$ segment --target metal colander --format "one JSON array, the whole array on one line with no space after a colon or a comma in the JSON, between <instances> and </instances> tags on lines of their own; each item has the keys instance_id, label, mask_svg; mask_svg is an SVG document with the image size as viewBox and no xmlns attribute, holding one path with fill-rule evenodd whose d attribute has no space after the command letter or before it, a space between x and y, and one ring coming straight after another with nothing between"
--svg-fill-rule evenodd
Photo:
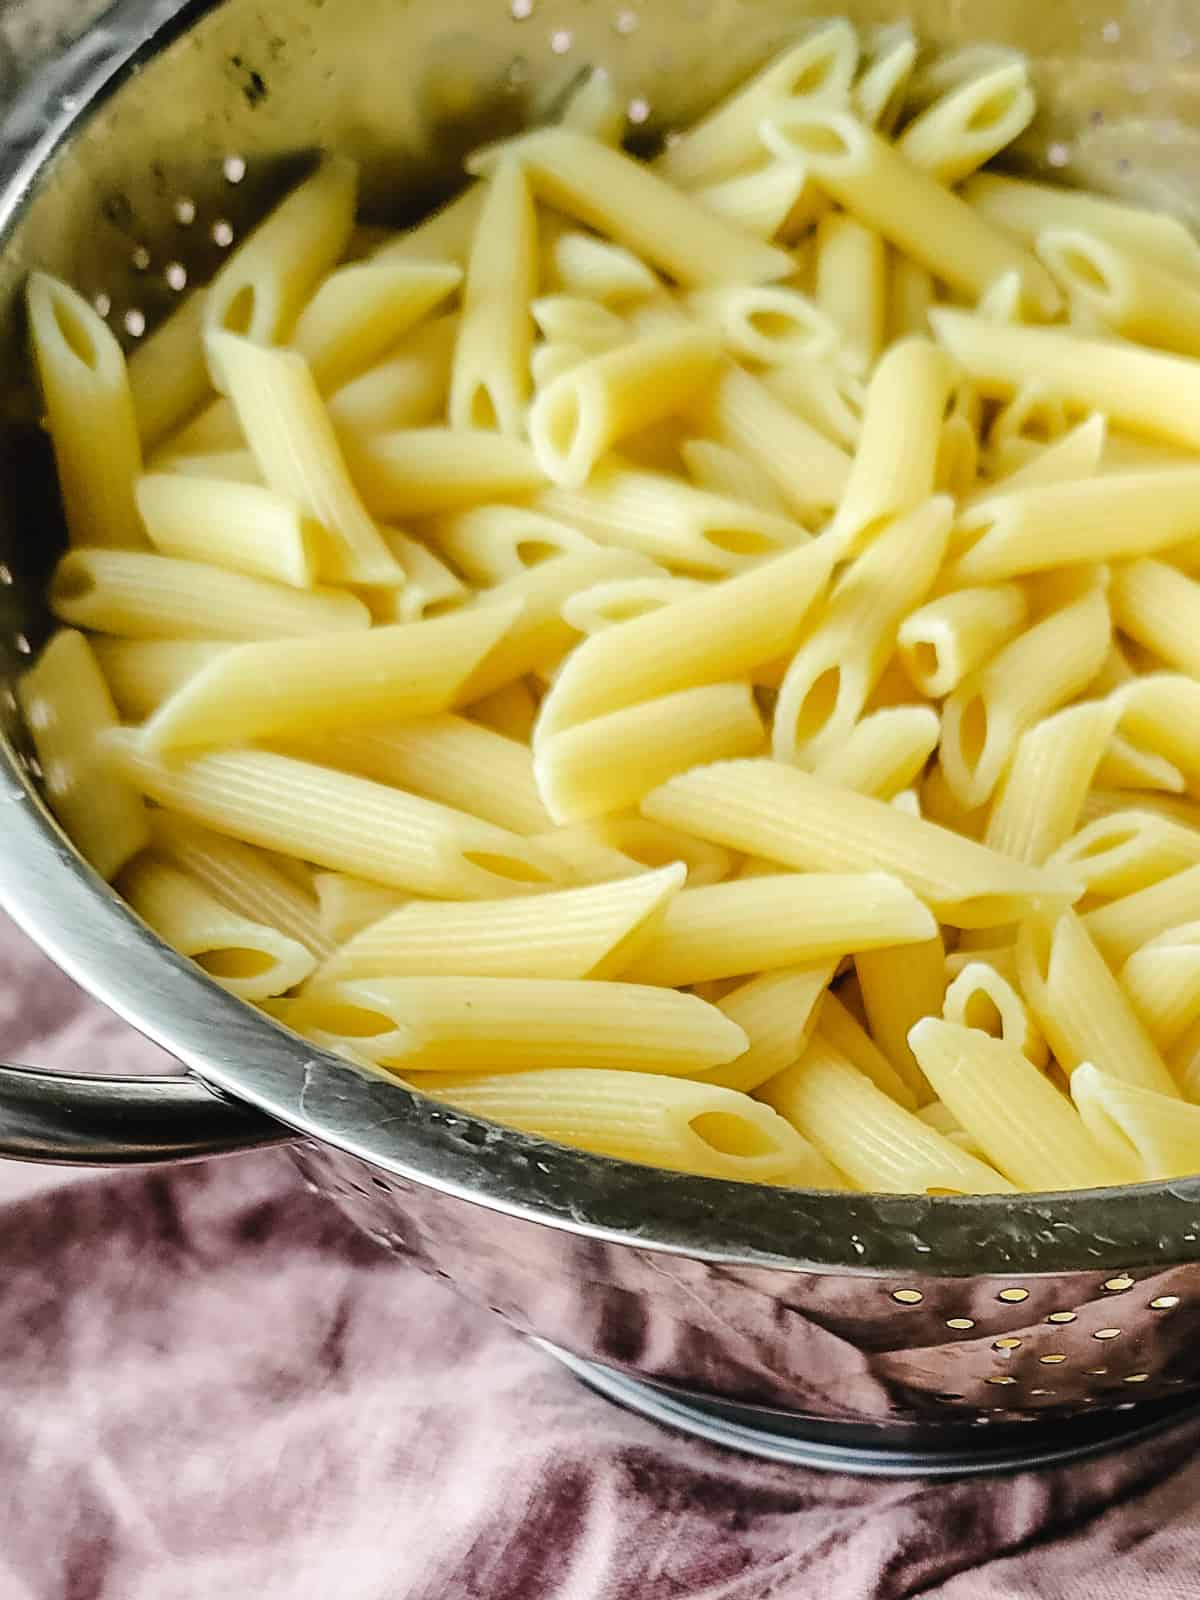
<instances>
[{"instance_id":1,"label":"metal colander","mask_svg":"<svg viewBox=\"0 0 1200 1600\"><path fill-rule=\"evenodd\" d=\"M125 0L23 93L7 118L0 210L0 900L47 952L98 997L175 1054L191 1074L175 1082L63 1078L26 1069L0 1068L0 1154L61 1161L152 1162L288 1140L304 1173L384 1247L446 1278L522 1332L538 1337L598 1388L669 1422L776 1457L887 1472L978 1470L1076 1454L1179 1417L1200 1393L1200 1180L1062 1196L937 1199L786 1192L684 1177L577 1153L461 1116L304 1047L161 945L82 864L44 810L10 686L45 636L44 581L62 537L51 469L26 366L19 292L30 267L45 267L79 286L132 346L192 283L204 279L319 145L341 148L362 161L367 214L378 221L411 219L453 186L463 152L482 139L550 115L586 69L604 65L647 141L693 118L815 11L848 12L866 26L907 17L932 48L989 40L1030 53L1045 110L1014 159L1200 218L1200 88L1189 0L917 0L808 7L802 0L276 0Z\"/></svg>"}]
</instances>

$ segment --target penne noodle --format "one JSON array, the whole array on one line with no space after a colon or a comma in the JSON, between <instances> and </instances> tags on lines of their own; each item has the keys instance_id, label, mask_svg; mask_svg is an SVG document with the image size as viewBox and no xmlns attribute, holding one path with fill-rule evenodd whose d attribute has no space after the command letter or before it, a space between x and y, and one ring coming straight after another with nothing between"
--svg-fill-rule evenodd
<instances>
[{"instance_id":1,"label":"penne noodle","mask_svg":"<svg viewBox=\"0 0 1200 1600\"><path fill-rule=\"evenodd\" d=\"M1200 355L1200 286L1195 277L1182 277L1147 260L1134 249L1124 249L1085 229L1051 226L1037 234L1036 251L1068 296L1072 307L1083 306L1097 318L1100 329L1146 345L1190 356Z\"/></svg>"},{"instance_id":2,"label":"penne noodle","mask_svg":"<svg viewBox=\"0 0 1200 1600\"><path fill-rule=\"evenodd\" d=\"M446 513L429 524L425 532L432 543L471 582L487 588L518 576L548 559L572 553L586 553L595 549L597 542L564 521L523 506L487 505Z\"/></svg>"},{"instance_id":3,"label":"penne noodle","mask_svg":"<svg viewBox=\"0 0 1200 1600\"><path fill-rule=\"evenodd\" d=\"M828 785L798 768L763 759L724 762L674 778L643 800L641 809L649 818L691 831L731 848L778 862L799 872L883 872L895 875L929 905L940 921L964 928L993 928L1018 919L1030 905L1052 908L1071 904L1079 893L1071 880L1046 870L1023 865L878 800Z\"/></svg>"},{"instance_id":4,"label":"penne noodle","mask_svg":"<svg viewBox=\"0 0 1200 1600\"><path fill-rule=\"evenodd\" d=\"M543 296L533 300L530 309L538 330L544 340L579 346L591 351L608 349L628 339L629 330L624 318L597 301L582 297L559 294Z\"/></svg>"},{"instance_id":5,"label":"penne noodle","mask_svg":"<svg viewBox=\"0 0 1200 1600\"><path fill-rule=\"evenodd\" d=\"M687 299L688 309L699 322L718 331L728 351L739 359L770 365L791 362L825 361L833 358L843 334L833 316L795 288L768 286L725 286L693 292Z\"/></svg>"},{"instance_id":6,"label":"penne noodle","mask_svg":"<svg viewBox=\"0 0 1200 1600\"><path fill-rule=\"evenodd\" d=\"M529 390L529 362L533 341L530 303L537 291L538 269L537 219L525 174L515 161L504 161L488 181L471 249L463 292L462 313L454 355L449 404L450 423L457 428L495 429L514 437L521 433Z\"/></svg>"},{"instance_id":7,"label":"penne noodle","mask_svg":"<svg viewBox=\"0 0 1200 1600\"><path fill-rule=\"evenodd\" d=\"M624 306L658 294L662 288L661 282L639 257L620 246L581 231L567 230L556 238L552 251L554 272L559 285L566 293L609 306Z\"/></svg>"},{"instance_id":8,"label":"penne noodle","mask_svg":"<svg viewBox=\"0 0 1200 1600\"><path fill-rule=\"evenodd\" d=\"M934 489L942 425L954 378L954 365L927 339L909 338L891 347L878 365L867 391L860 438L832 529L845 554L852 555L864 548L890 519L914 510L928 500Z\"/></svg>"},{"instance_id":9,"label":"penne noodle","mask_svg":"<svg viewBox=\"0 0 1200 1600\"><path fill-rule=\"evenodd\" d=\"M804 104L779 105L765 116L760 129L764 144L777 157L802 163L820 187L848 212L972 301L1008 272L1018 273L1030 312L1052 316L1061 302L1052 278L1034 256L915 165L888 142L847 112Z\"/></svg>"},{"instance_id":10,"label":"penne noodle","mask_svg":"<svg viewBox=\"0 0 1200 1600\"><path fill-rule=\"evenodd\" d=\"M928 269L902 252L893 248L887 271L887 331L889 339L894 341L912 337L926 337L930 334L929 313L935 298L934 279Z\"/></svg>"},{"instance_id":11,"label":"penne noodle","mask_svg":"<svg viewBox=\"0 0 1200 1600\"><path fill-rule=\"evenodd\" d=\"M1187 226L1169 213L1135 206L1104 196L987 172L974 175L965 186L964 197L981 215L1031 246L1046 228L1080 229L1187 279L1200 280L1200 246Z\"/></svg>"},{"instance_id":12,"label":"penne noodle","mask_svg":"<svg viewBox=\"0 0 1200 1600\"><path fill-rule=\"evenodd\" d=\"M456 196L413 227L409 228L375 252L372 258L378 265L407 260L450 262L465 265L484 199L484 187L479 184L471 184Z\"/></svg>"},{"instance_id":13,"label":"penne noodle","mask_svg":"<svg viewBox=\"0 0 1200 1600\"><path fill-rule=\"evenodd\" d=\"M559 120L562 125L589 136L607 145L620 146L626 127L626 112L619 100L608 72L603 66L591 69L581 84L572 90Z\"/></svg>"},{"instance_id":14,"label":"penne noodle","mask_svg":"<svg viewBox=\"0 0 1200 1600\"><path fill-rule=\"evenodd\" d=\"M318 871L313 878L314 889L318 899L320 927L327 942L334 947L344 944L361 931L409 902L408 897L400 891L340 873Z\"/></svg>"},{"instance_id":15,"label":"penne noodle","mask_svg":"<svg viewBox=\"0 0 1200 1600\"><path fill-rule=\"evenodd\" d=\"M127 360L128 382L138 431L143 451L150 451L204 405L213 395L202 338L207 290L193 290L148 337L142 339Z\"/></svg>"},{"instance_id":16,"label":"penne noodle","mask_svg":"<svg viewBox=\"0 0 1200 1600\"><path fill-rule=\"evenodd\" d=\"M1025 1002L1012 982L989 961L973 960L969 952L963 964L946 989L940 1013L947 1022L1000 1039L1017 1050L1041 1070L1049 1064L1049 1049Z\"/></svg>"},{"instance_id":17,"label":"penne noodle","mask_svg":"<svg viewBox=\"0 0 1200 1600\"><path fill-rule=\"evenodd\" d=\"M1037 381L1073 409L1106 413L1110 425L1196 450L1200 444L1200 361L1143 349L1131 344L1086 336L1069 329L1003 326L949 307L937 307L929 314L935 336L989 398L1009 399L1023 384Z\"/></svg>"},{"instance_id":18,"label":"penne noodle","mask_svg":"<svg viewBox=\"0 0 1200 1600\"><path fill-rule=\"evenodd\" d=\"M1108 1153L1095 1145L1074 1107L1016 1047L978 1031L930 1017L917 1024L909 1037L915 1054L941 1100L982 1151L985 1158L1021 1188L1036 1191L1102 1186L1130 1181L1129 1164L1114 1161Z\"/></svg>"},{"instance_id":19,"label":"penne noodle","mask_svg":"<svg viewBox=\"0 0 1200 1600\"><path fill-rule=\"evenodd\" d=\"M821 25L782 52L665 148L655 164L663 176L687 189L757 166L765 159L759 129L761 117L777 104L791 101L841 104L847 101L858 61L858 41L853 27L843 19Z\"/></svg>"},{"instance_id":20,"label":"penne noodle","mask_svg":"<svg viewBox=\"0 0 1200 1600\"><path fill-rule=\"evenodd\" d=\"M596 1153L680 1172L745 1182L781 1182L795 1174L829 1184L829 1168L779 1115L749 1097L715 1085L645 1073L633 1074L598 1069L583 1073L551 1069L494 1076L443 1075L421 1086L466 1114L487 1117L535 1135Z\"/></svg>"},{"instance_id":21,"label":"penne noodle","mask_svg":"<svg viewBox=\"0 0 1200 1600\"><path fill-rule=\"evenodd\" d=\"M1200 866L1187 868L1089 912L1083 919L1087 932L1111 965L1120 966L1139 948L1171 929L1200 919Z\"/></svg>"},{"instance_id":22,"label":"penne noodle","mask_svg":"<svg viewBox=\"0 0 1200 1600\"><path fill-rule=\"evenodd\" d=\"M60 561L51 580L49 597L52 611L65 622L102 632L140 639L254 639L365 631L371 622L367 608L347 592L330 589L304 590L193 561L134 551L91 548L69 551Z\"/></svg>"},{"instance_id":23,"label":"penne noodle","mask_svg":"<svg viewBox=\"0 0 1200 1600\"><path fill-rule=\"evenodd\" d=\"M821 1013L821 1003L837 963L832 958L805 966L786 967L764 973L734 988L715 1003L720 1011L743 1029L750 1043L746 1052L726 1065L706 1070L701 1080L749 1094L803 1056Z\"/></svg>"},{"instance_id":24,"label":"penne noodle","mask_svg":"<svg viewBox=\"0 0 1200 1600\"><path fill-rule=\"evenodd\" d=\"M955 690L959 684L1013 638L1026 620L1029 607L1021 587L1012 583L957 590L936 597L905 617L897 632L897 657L913 686L929 698L942 698Z\"/></svg>"},{"instance_id":25,"label":"penne noodle","mask_svg":"<svg viewBox=\"0 0 1200 1600\"><path fill-rule=\"evenodd\" d=\"M540 892L561 876L553 862L526 839L445 806L356 777L267 751L231 748L185 760L162 761L145 750L132 730L113 730L104 736L108 767L159 805L243 842L310 861L319 866L431 897L472 899Z\"/></svg>"},{"instance_id":26,"label":"penne noodle","mask_svg":"<svg viewBox=\"0 0 1200 1600\"><path fill-rule=\"evenodd\" d=\"M884 339L887 301L887 246L880 235L844 212L831 212L820 219L816 229L815 301L833 329L840 334L839 358L854 374L866 374L874 366Z\"/></svg>"},{"instance_id":27,"label":"penne noodle","mask_svg":"<svg viewBox=\"0 0 1200 1600\"><path fill-rule=\"evenodd\" d=\"M666 576L619 580L597 585L569 597L562 607L563 620L582 634L588 635L653 612L682 598L702 592L702 583L693 579Z\"/></svg>"},{"instance_id":28,"label":"penne noodle","mask_svg":"<svg viewBox=\"0 0 1200 1600\"><path fill-rule=\"evenodd\" d=\"M795 648L806 615L828 581L832 556L821 540L767 561L717 588L679 601L664 610L591 636L574 651L542 703L536 733L538 740L600 715L702 684L731 680Z\"/></svg>"},{"instance_id":29,"label":"penne noodle","mask_svg":"<svg viewBox=\"0 0 1200 1600\"><path fill-rule=\"evenodd\" d=\"M16 693L40 767L48 805L84 860L103 878L110 880L150 841L146 810L136 789L108 769L101 746L103 735L117 726L117 716L109 691L86 639L78 632L62 629L53 636L36 663L16 684Z\"/></svg>"},{"instance_id":30,"label":"penne noodle","mask_svg":"<svg viewBox=\"0 0 1200 1600\"><path fill-rule=\"evenodd\" d=\"M1180 770L1152 751L1145 751L1120 734L1113 734L1094 773L1095 782L1110 788L1125 787L1138 790L1160 790L1180 795L1186 787L1186 781Z\"/></svg>"},{"instance_id":31,"label":"penne noodle","mask_svg":"<svg viewBox=\"0 0 1200 1600\"><path fill-rule=\"evenodd\" d=\"M1021 992L1060 1066L1069 1074L1085 1060L1125 1080L1170 1096L1178 1094L1169 1070L1084 924L1073 912L1064 912L1054 923L1031 918L1022 925L1016 946Z\"/></svg>"},{"instance_id":32,"label":"penne noodle","mask_svg":"<svg viewBox=\"0 0 1200 1600\"><path fill-rule=\"evenodd\" d=\"M431 262L399 262L382 265L376 261L343 266L328 276L300 315L290 343L307 361L314 380L323 394L337 390L378 362L409 330L458 287L463 272L454 264Z\"/></svg>"},{"instance_id":33,"label":"penne noodle","mask_svg":"<svg viewBox=\"0 0 1200 1600\"><path fill-rule=\"evenodd\" d=\"M685 881L686 869L679 862L652 873L587 887L561 890L526 899L466 903L411 901L356 934L323 964L314 981L314 989L347 980L417 976L609 980L622 974L656 938L668 906Z\"/></svg>"},{"instance_id":34,"label":"penne noodle","mask_svg":"<svg viewBox=\"0 0 1200 1600\"><path fill-rule=\"evenodd\" d=\"M325 155L311 176L295 187L231 255L210 283L204 308L205 332L236 334L265 347L288 336L301 309L318 283L343 256L353 228L358 175L355 163L341 156ZM222 375L212 367L210 348L210 369L218 381Z\"/></svg>"},{"instance_id":35,"label":"penne noodle","mask_svg":"<svg viewBox=\"0 0 1200 1600\"><path fill-rule=\"evenodd\" d=\"M822 1041L843 1056L885 1094L907 1110L915 1111L917 1107L916 1095L888 1058L882 1052L861 1024L831 989L823 997L817 1022L817 1031Z\"/></svg>"},{"instance_id":36,"label":"penne noodle","mask_svg":"<svg viewBox=\"0 0 1200 1600\"><path fill-rule=\"evenodd\" d=\"M856 114L868 125L890 135L903 112L906 94L919 49L908 23L900 23L880 28L874 46L869 52L851 92L850 103Z\"/></svg>"},{"instance_id":37,"label":"penne noodle","mask_svg":"<svg viewBox=\"0 0 1200 1600\"><path fill-rule=\"evenodd\" d=\"M527 744L531 739L537 712L537 702L527 682L522 679L516 679L477 700L466 709L471 721L501 734L511 740Z\"/></svg>"},{"instance_id":38,"label":"penne noodle","mask_svg":"<svg viewBox=\"0 0 1200 1600\"><path fill-rule=\"evenodd\" d=\"M346 433L379 432L406 426L421 426L440 418L448 396L451 362L459 324L456 315L445 315L423 323L404 340L402 347L388 358L333 391L326 400L327 410L336 430Z\"/></svg>"},{"instance_id":39,"label":"penne noodle","mask_svg":"<svg viewBox=\"0 0 1200 1600\"><path fill-rule=\"evenodd\" d=\"M125 358L115 337L99 314L73 288L37 271L30 277L25 297L32 351L52 443L69 536L73 545L139 549L146 544L134 501L133 487L142 467L141 444Z\"/></svg>"},{"instance_id":40,"label":"penne noodle","mask_svg":"<svg viewBox=\"0 0 1200 1600\"><path fill-rule=\"evenodd\" d=\"M806 363L779 365L763 371L762 380L771 391L804 420L846 451L856 451L861 436L867 389L860 378L838 366Z\"/></svg>"},{"instance_id":41,"label":"penne noodle","mask_svg":"<svg viewBox=\"0 0 1200 1600\"><path fill-rule=\"evenodd\" d=\"M232 647L230 642L182 639L125 639L98 636L89 641L121 719L128 722L140 722L150 716L191 677Z\"/></svg>"},{"instance_id":42,"label":"penne noodle","mask_svg":"<svg viewBox=\"0 0 1200 1600\"><path fill-rule=\"evenodd\" d=\"M634 807L645 794L671 776L701 763L758 753L766 742L765 730L750 687L743 682L700 687L628 707L555 734L538 738L533 762L539 791L554 822L564 824Z\"/></svg>"},{"instance_id":43,"label":"penne noodle","mask_svg":"<svg viewBox=\"0 0 1200 1600\"><path fill-rule=\"evenodd\" d=\"M814 774L827 784L843 787L890 801L918 779L937 746L941 724L932 707L904 705L877 710L864 716L848 733L844 742L815 764Z\"/></svg>"},{"instance_id":44,"label":"penne noodle","mask_svg":"<svg viewBox=\"0 0 1200 1600\"><path fill-rule=\"evenodd\" d=\"M954 504L941 496L896 519L855 562L845 569L823 612L819 613L788 668L779 691L772 728L775 759L813 766L841 747L862 714L894 651L900 621L928 592L944 559Z\"/></svg>"},{"instance_id":45,"label":"penne noodle","mask_svg":"<svg viewBox=\"0 0 1200 1600\"><path fill-rule=\"evenodd\" d=\"M483 430L457 430L429 426L373 434L347 442L347 459L358 490L373 515L390 520L433 514L532 492L543 484L545 478L529 446L522 441Z\"/></svg>"},{"instance_id":46,"label":"penne noodle","mask_svg":"<svg viewBox=\"0 0 1200 1600\"><path fill-rule=\"evenodd\" d=\"M1007 943L958 951L946 957L946 969L948 981L952 981L971 963L984 963L990 966L1014 989L1019 986L1015 945Z\"/></svg>"},{"instance_id":47,"label":"penne noodle","mask_svg":"<svg viewBox=\"0 0 1200 1600\"><path fill-rule=\"evenodd\" d=\"M669 906L662 931L626 974L630 982L677 987L804 963L889 944L918 942L935 932L932 916L900 882L882 872L855 874L783 873L685 890Z\"/></svg>"},{"instance_id":48,"label":"penne noodle","mask_svg":"<svg viewBox=\"0 0 1200 1600\"><path fill-rule=\"evenodd\" d=\"M1122 709L1121 730L1126 736L1181 770L1193 785L1200 781L1200 684L1181 674L1162 672L1140 677L1117 692Z\"/></svg>"},{"instance_id":49,"label":"penne noodle","mask_svg":"<svg viewBox=\"0 0 1200 1600\"><path fill-rule=\"evenodd\" d=\"M255 461L249 450L230 450L206 454L171 456L160 455L155 458L154 473L164 473L191 478L198 477L262 486L262 479Z\"/></svg>"},{"instance_id":50,"label":"penne noodle","mask_svg":"<svg viewBox=\"0 0 1200 1600\"><path fill-rule=\"evenodd\" d=\"M592 357L558 377L540 391L528 415L529 438L537 463L551 482L580 489L600 457L623 438L686 409L716 372L719 352L716 337L700 329L648 336Z\"/></svg>"},{"instance_id":51,"label":"penne noodle","mask_svg":"<svg viewBox=\"0 0 1200 1600\"><path fill-rule=\"evenodd\" d=\"M333 428L308 365L298 353L265 349L229 334L209 335L209 358L220 370L267 488L292 501L326 530L321 575L337 581L402 585L404 577L355 491Z\"/></svg>"},{"instance_id":52,"label":"penne noodle","mask_svg":"<svg viewBox=\"0 0 1200 1600\"><path fill-rule=\"evenodd\" d=\"M370 1060L416 1072L521 1072L549 1068L606 1069L679 1076L730 1061L747 1049L744 1031L715 1008L691 995L621 981L616 987L585 980L432 976L349 980L319 988L311 986L303 999L288 1002L273 1013L290 1024L290 1016L346 1038Z\"/></svg>"},{"instance_id":53,"label":"penne noodle","mask_svg":"<svg viewBox=\"0 0 1200 1600\"><path fill-rule=\"evenodd\" d=\"M1174 669L1194 676L1200 673L1200 583L1161 561L1142 559L1123 566L1114 573L1111 595L1114 624L1126 635L1148 649ZM1111 485L1111 477L1100 481Z\"/></svg>"},{"instance_id":54,"label":"penne noodle","mask_svg":"<svg viewBox=\"0 0 1200 1600\"><path fill-rule=\"evenodd\" d=\"M823 514L837 506L845 490L851 467L849 456L824 433L803 418L765 384L737 367L729 366L716 383L702 412L703 419L722 441L747 458L771 479L790 511L802 518Z\"/></svg>"},{"instance_id":55,"label":"penne noodle","mask_svg":"<svg viewBox=\"0 0 1200 1600\"><path fill-rule=\"evenodd\" d=\"M405 573L406 580L402 588L361 586L358 592L370 609L375 622L385 624L399 622L427 620L463 606L471 595L471 591L463 580L425 544L398 530L381 526L380 531L391 554Z\"/></svg>"},{"instance_id":56,"label":"penne noodle","mask_svg":"<svg viewBox=\"0 0 1200 1600\"><path fill-rule=\"evenodd\" d=\"M1103 665L1112 633L1106 596L1100 590L1090 590L1020 634L962 682L944 704L940 763L948 783L964 805L975 806L989 800L1023 733L1083 690Z\"/></svg>"},{"instance_id":57,"label":"penne noodle","mask_svg":"<svg viewBox=\"0 0 1200 1600\"><path fill-rule=\"evenodd\" d=\"M1200 834L1195 829L1149 812L1133 808L1112 812L1085 825L1056 851L1053 862L1078 880L1088 894L1116 898L1134 894L1200 863Z\"/></svg>"},{"instance_id":58,"label":"penne noodle","mask_svg":"<svg viewBox=\"0 0 1200 1600\"><path fill-rule=\"evenodd\" d=\"M531 753L524 744L457 715L442 713L365 726L334 727L321 734L296 736L287 741L290 752L396 788L404 789L522 835L534 835L548 830L554 825L537 792Z\"/></svg>"},{"instance_id":59,"label":"penne noodle","mask_svg":"<svg viewBox=\"0 0 1200 1600\"><path fill-rule=\"evenodd\" d=\"M253 484L159 472L142 476L136 483L136 506L154 548L164 555L203 562L306 589L314 588L326 531L293 502Z\"/></svg>"},{"instance_id":60,"label":"penne noodle","mask_svg":"<svg viewBox=\"0 0 1200 1600\"><path fill-rule=\"evenodd\" d=\"M1083 805L1120 714L1119 707L1107 701L1092 701L1070 707L1034 725L1018 739L1009 768L1001 779L990 812L984 841L989 848L1037 866L1052 859L1070 876L1074 865L1059 853L1078 826Z\"/></svg>"},{"instance_id":61,"label":"penne noodle","mask_svg":"<svg viewBox=\"0 0 1200 1600\"><path fill-rule=\"evenodd\" d=\"M631 859L635 868L654 869L681 861L687 868L689 888L697 888L721 882L732 875L734 862L730 853L695 836L631 814L600 819L586 825L596 839Z\"/></svg>"},{"instance_id":62,"label":"penne noodle","mask_svg":"<svg viewBox=\"0 0 1200 1600\"><path fill-rule=\"evenodd\" d=\"M519 614L515 607L489 606L423 622L371 629L353 637L263 640L227 650L189 680L159 708L143 730L145 748L163 753L191 745L220 744L311 734L322 729L444 711L454 704L464 683L498 643Z\"/></svg>"},{"instance_id":63,"label":"penne noodle","mask_svg":"<svg viewBox=\"0 0 1200 1600\"><path fill-rule=\"evenodd\" d=\"M757 1097L776 1110L858 1187L873 1192L916 1194L965 1194L1011 1192L1013 1185L996 1170L966 1152L888 1096L819 1033L800 1061L761 1087Z\"/></svg>"},{"instance_id":64,"label":"penne noodle","mask_svg":"<svg viewBox=\"0 0 1200 1600\"><path fill-rule=\"evenodd\" d=\"M542 492L535 502L538 508L598 541L636 550L674 570L701 576L717 576L741 570L754 561L808 541L806 531L792 520L694 488L672 475L643 471L612 458L594 470L585 486L578 488L553 487Z\"/></svg>"},{"instance_id":65,"label":"penne noodle","mask_svg":"<svg viewBox=\"0 0 1200 1600\"><path fill-rule=\"evenodd\" d=\"M565 215L592 228L630 250L686 288L724 282L770 282L790 275L791 258L784 252L733 227L652 170L624 154L566 128L543 128L469 158L466 166L478 175L485 175L512 153L523 164L535 196Z\"/></svg>"},{"instance_id":66,"label":"penne noodle","mask_svg":"<svg viewBox=\"0 0 1200 1600\"><path fill-rule=\"evenodd\" d=\"M1071 1080L1071 1094L1091 1138L1112 1162L1132 1171L1132 1181L1159 1180L1193 1176L1200 1156L1200 1107L1126 1083L1088 1063L1080 1067Z\"/></svg>"},{"instance_id":67,"label":"penne noodle","mask_svg":"<svg viewBox=\"0 0 1200 1600\"><path fill-rule=\"evenodd\" d=\"M769 476L747 458L727 446L709 439L694 439L683 442L681 456L686 471L697 488L762 512L778 515L786 514L785 502Z\"/></svg>"},{"instance_id":68,"label":"penne noodle","mask_svg":"<svg viewBox=\"0 0 1200 1600\"><path fill-rule=\"evenodd\" d=\"M1149 942L1130 956L1120 974L1121 985L1158 1047L1167 1054L1193 1029L1200 1018L1200 923L1190 923L1168 931Z\"/></svg>"},{"instance_id":69,"label":"penne noodle","mask_svg":"<svg viewBox=\"0 0 1200 1600\"><path fill-rule=\"evenodd\" d=\"M182 872L230 910L256 924L264 924L305 948L315 959L322 960L332 954L332 944L321 928L318 904L311 891L293 882L267 853L253 849L162 810L154 810L149 817L153 855Z\"/></svg>"},{"instance_id":70,"label":"penne noodle","mask_svg":"<svg viewBox=\"0 0 1200 1600\"><path fill-rule=\"evenodd\" d=\"M1036 101L1030 85L1028 63L1020 59L1002 63L954 88L925 108L909 123L897 141L897 149L910 162L949 188L962 182L1023 133L1035 115Z\"/></svg>"},{"instance_id":71,"label":"penne noodle","mask_svg":"<svg viewBox=\"0 0 1200 1600\"><path fill-rule=\"evenodd\" d=\"M804 171L790 164L771 162L763 167L734 174L691 190L692 198L741 231L770 242L791 231L790 223L812 188Z\"/></svg>"},{"instance_id":72,"label":"penne noodle","mask_svg":"<svg viewBox=\"0 0 1200 1600\"><path fill-rule=\"evenodd\" d=\"M854 963L871 1037L900 1075L920 1105L930 1098L928 1086L907 1042L909 1031L922 1017L941 1014L946 987L945 947L939 930L932 937L914 943L856 952Z\"/></svg>"},{"instance_id":73,"label":"penne noodle","mask_svg":"<svg viewBox=\"0 0 1200 1600\"><path fill-rule=\"evenodd\" d=\"M1087 478L1099 470L1108 440L1106 419L1098 412L1030 456L1024 464L976 490L966 501L972 507L983 499L1052 484Z\"/></svg>"}]
</instances>

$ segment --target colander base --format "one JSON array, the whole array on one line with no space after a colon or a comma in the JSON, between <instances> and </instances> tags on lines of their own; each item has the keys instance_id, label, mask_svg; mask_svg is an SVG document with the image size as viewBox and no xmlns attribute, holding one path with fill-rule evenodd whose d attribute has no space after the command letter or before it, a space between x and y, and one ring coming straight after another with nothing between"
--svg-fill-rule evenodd
<instances>
[{"instance_id":1,"label":"colander base","mask_svg":"<svg viewBox=\"0 0 1200 1600\"><path fill-rule=\"evenodd\" d=\"M1036 1423L974 1429L970 1443L915 1446L910 1438L901 1444L879 1439L880 1429L792 1416L729 1402L680 1396L666 1388L582 1359L544 1341L534 1340L585 1385L608 1400L664 1426L745 1454L805 1468L863 1476L948 1478L1008 1473L1068 1463L1135 1443L1200 1417L1200 1404L1182 1408L1173 1401L1066 1421L1057 1418L1040 1428Z\"/></svg>"}]
</instances>

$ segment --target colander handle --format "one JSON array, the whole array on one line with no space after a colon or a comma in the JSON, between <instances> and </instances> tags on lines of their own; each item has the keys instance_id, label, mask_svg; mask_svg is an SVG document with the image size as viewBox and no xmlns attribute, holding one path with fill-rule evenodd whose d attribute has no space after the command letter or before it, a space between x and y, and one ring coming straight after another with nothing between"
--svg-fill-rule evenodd
<instances>
[{"instance_id":1,"label":"colander handle","mask_svg":"<svg viewBox=\"0 0 1200 1600\"><path fill-rule=\"evenodd\" d=\"M53 1164L105 1166L143 1165L192 1160L287 1142L296 1134L256 1109L219 1095L195 1077L93 1077L0 1063L0 1157Z\"/></svg>"}]
</instances>

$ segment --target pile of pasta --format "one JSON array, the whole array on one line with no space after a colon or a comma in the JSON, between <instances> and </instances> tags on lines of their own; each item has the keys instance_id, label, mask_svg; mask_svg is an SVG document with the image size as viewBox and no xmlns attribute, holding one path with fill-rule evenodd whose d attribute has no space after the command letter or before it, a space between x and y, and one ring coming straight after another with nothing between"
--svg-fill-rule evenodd
<instances>
[{"instance_id":1,"label":"pile of pasta","mask_svg":"<svg viewBox=\"0 0 1200 1600\"><path fill-rule=\"evenodd\" d=\"M903 29L863 38L839 21L808 31L648 163L623 153L625 118L602 72L575 92L559 121L476 153L460 197L406 232L357 226L354 165L330 155L130 357L87 299L42 274L28 288L32 341L71 539L49 589L59 630L20 687L49 802L83 854L163 939L297 1034L453 1107L586 1150L697 1174L800 1187L950 1194L1104 1186L1200 1171L1200 248L1179 222L1114 200L978 170L1030 124L1035 101L1022 59L979 49L926 61Z\"/></svg>"}]
</instances>

